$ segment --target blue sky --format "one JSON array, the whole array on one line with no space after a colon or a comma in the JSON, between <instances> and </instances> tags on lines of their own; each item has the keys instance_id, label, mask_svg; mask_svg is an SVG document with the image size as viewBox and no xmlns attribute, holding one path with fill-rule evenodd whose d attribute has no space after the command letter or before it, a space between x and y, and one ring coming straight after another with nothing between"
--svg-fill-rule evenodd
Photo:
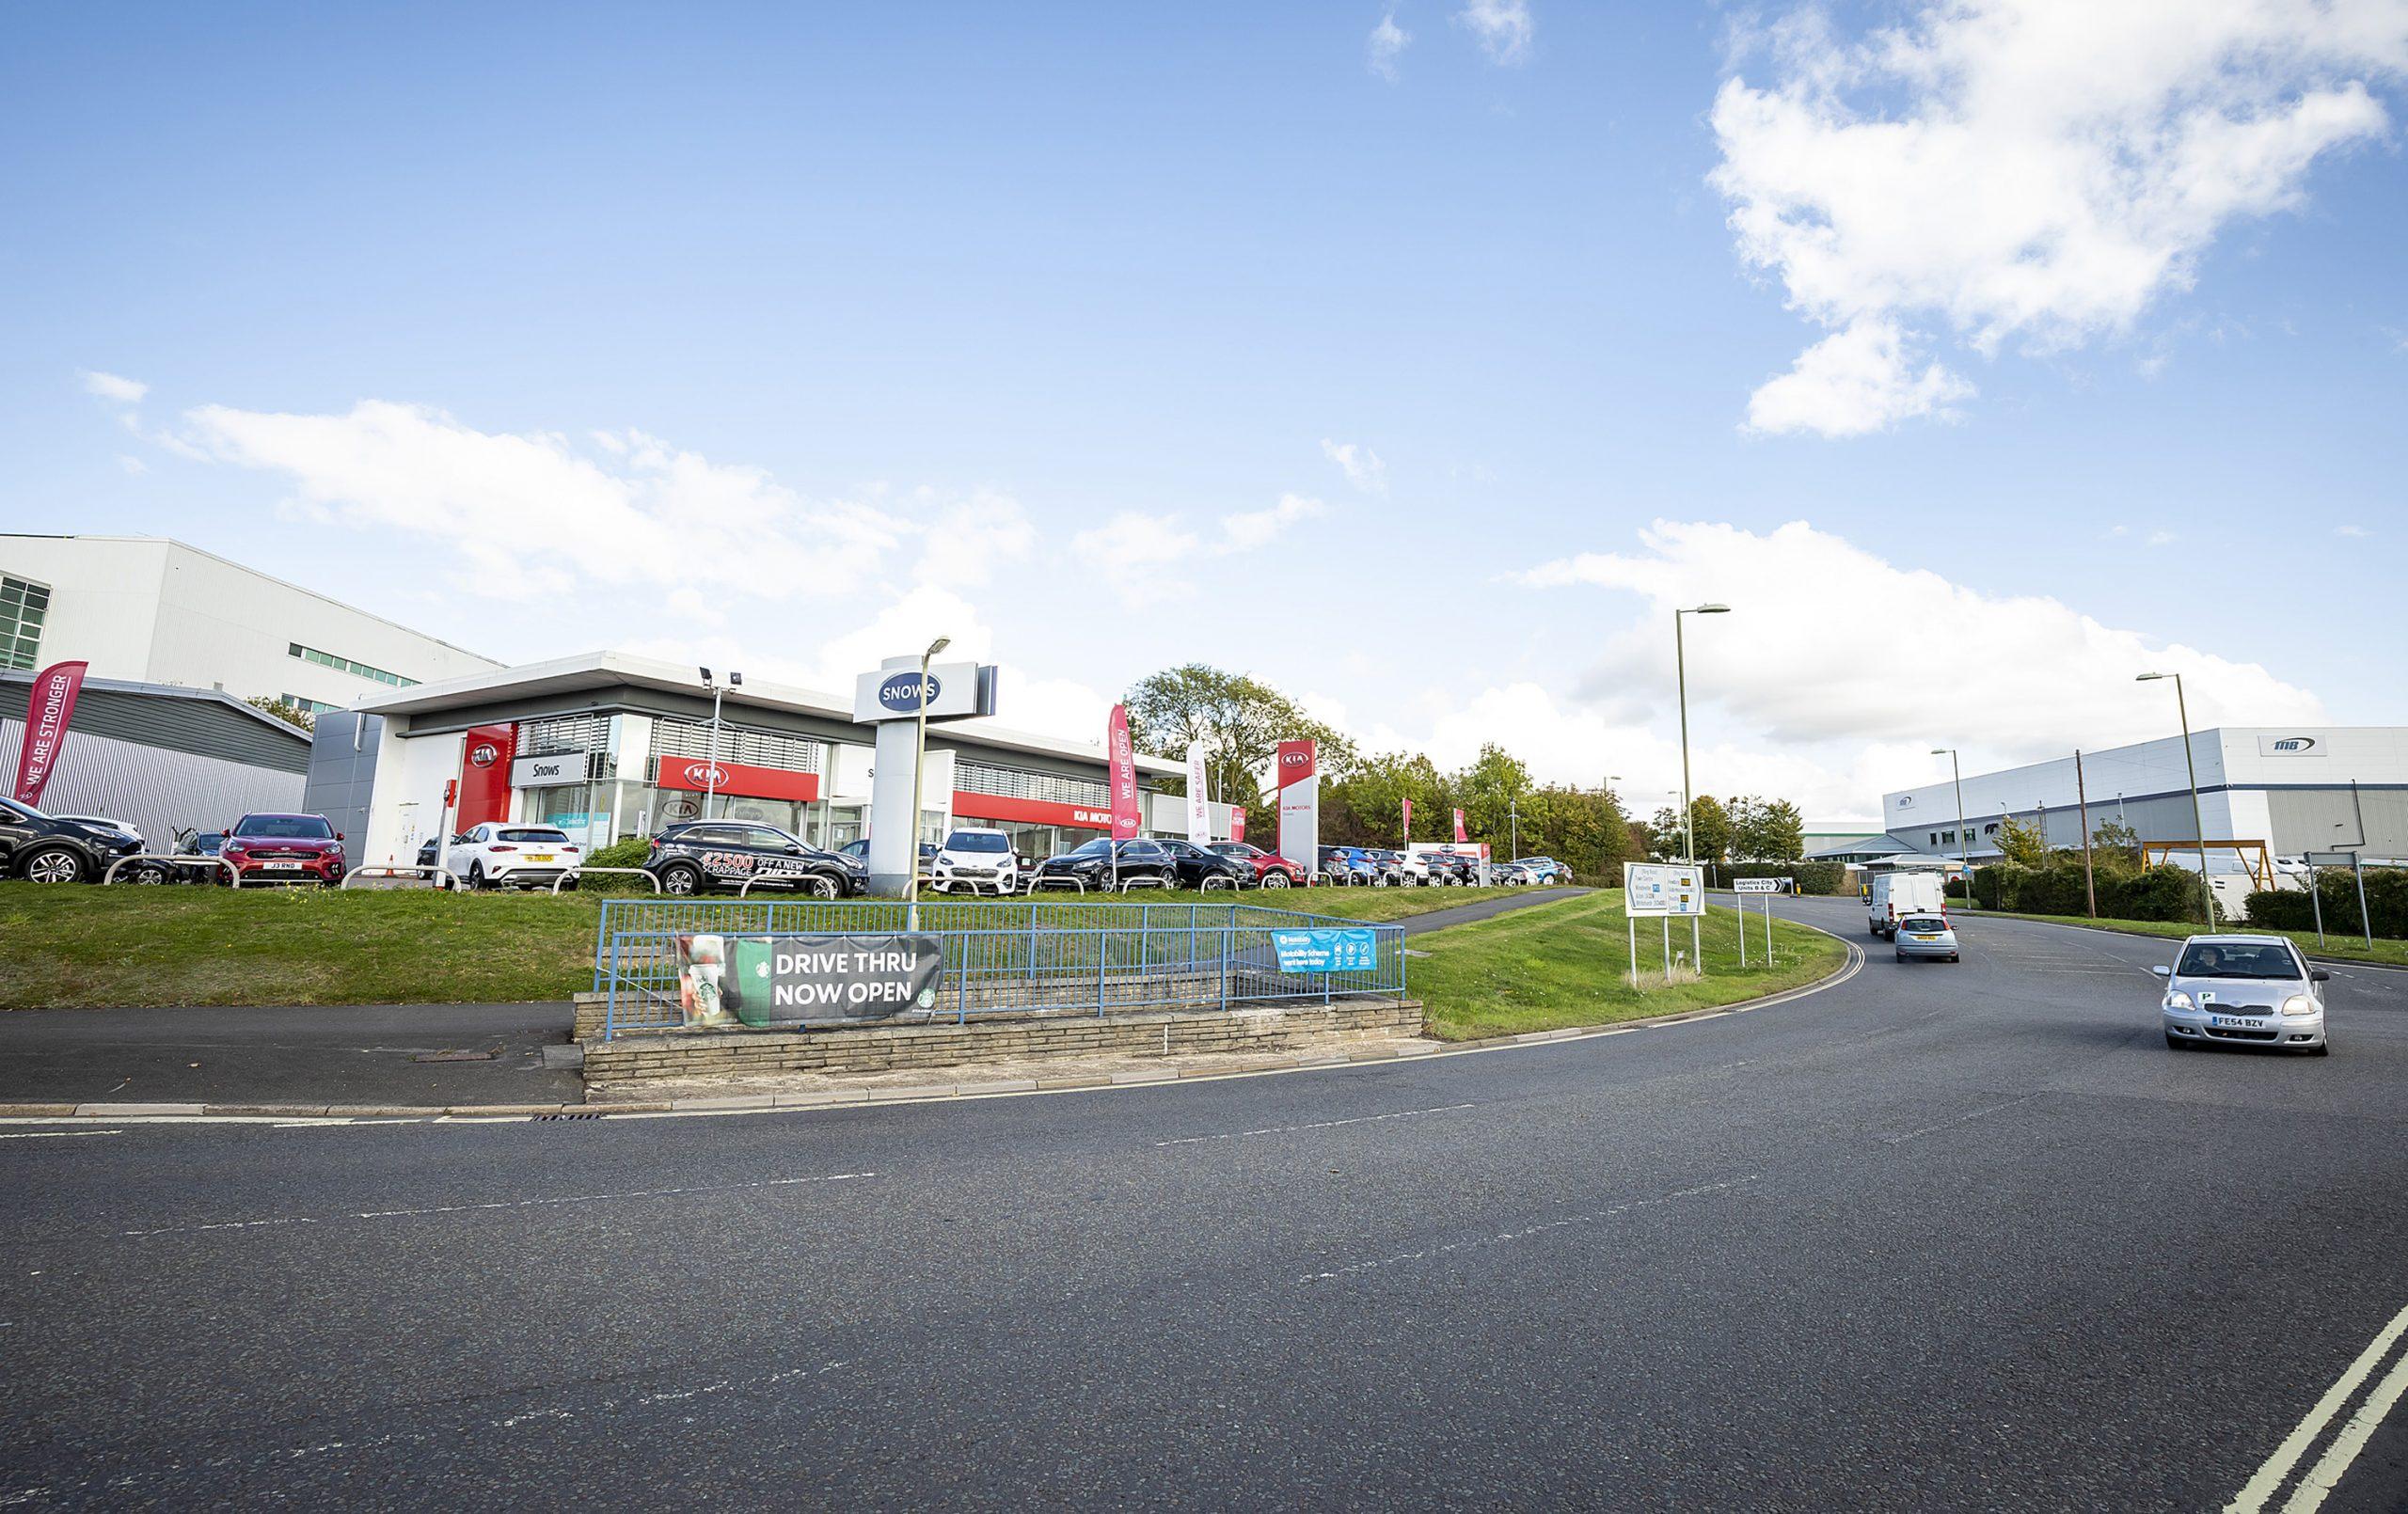
<instances>
[{"instance_id":1,"label":"blue sky","mask_svg":"<svg viewBox=\"0 0 2408 1514\"><path fill-rule=\"evenodd\" d=\"M1931 745L2005 761L2154 733L2171 718L2128 671L2180 665L2211 718L2401 723L2403 387L2408 385L2408 175L2400 154L2408 25L2394 4L2359 6L2365 29L2206 39L2179 7L2133 6L2117 40L2083 37L2084 8L2023 0L1974 7L1994 27L1923 28L1897 8L1804 13L1480 0L1471 6L432 8L17 8L0 21L0 520L8 528L168 533L504 658L618 645L824 680L944 630L1013 669L1008 719L1080 733L1131 678L1190 658L1255 670L1381 745L1516 747L1555 778L1619 775L1640 809L1673 781L1667 609L1686 597L1735 603L1691 647L1702 788L1785 791L1819 817L1873 814L1880 788L1927 780ZM1865 46L1888 25L1960 82L1880 68ZM1944 691L1904 692L1879 647L1924 640ZM2106 108L2083 72L2123 45L2162 69L2119 69ZM2228 129L2180 155L2168 129L2205 113ZM1384 78L1370 45L1384 16L1410 37ZM2275 169L2226 137L2254 130L2296 159ZM2126 177L2092 182L2081 154L2104 139Z\"/></svg>"}]
</instances>

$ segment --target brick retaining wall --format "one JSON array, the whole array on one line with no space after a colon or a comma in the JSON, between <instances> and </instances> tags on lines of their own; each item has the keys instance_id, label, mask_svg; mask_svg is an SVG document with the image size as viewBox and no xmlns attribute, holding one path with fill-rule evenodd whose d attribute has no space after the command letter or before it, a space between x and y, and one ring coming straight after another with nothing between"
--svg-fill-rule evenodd
<instances>
[{"instance_id":1,"label":"brick retaining wall","mask_svg":"<svg viewBox=\"0 0 2408 1514\"><path fill-rule=\"evenodd\" d=\"M1108 1054L1133 1057L1288 1051L1361 1040L1418 1035L1423 1026L1418 1001L1352 1000L1291 1007L1114 1016L1026 1016L958 1023L852 1027L800 1032L740 1031L665 1033L585 1041L584 1078L590 1085L734 1074L864 1073L954 1066L981 1062Z\"/></svg>"}]
</instances>

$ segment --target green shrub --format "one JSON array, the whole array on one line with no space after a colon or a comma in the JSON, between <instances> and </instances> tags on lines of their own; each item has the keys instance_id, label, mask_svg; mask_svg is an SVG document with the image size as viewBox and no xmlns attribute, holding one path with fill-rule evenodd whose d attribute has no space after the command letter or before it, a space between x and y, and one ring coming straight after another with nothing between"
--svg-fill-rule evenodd
<instances>
[{"instance_id":1,"label":"green shrub","mask_svg":"<svg viewBox=\"0 0 2408 1514\"><path fill-rule=\"evenodd\" d=\"M2001 863L1979 869L1972 881L1973 897L1982 907L2036 914L2080 916L2088 913L2088 894L2080 862L2059 862L2038 869ZM2196 873L2168 864L2131 876L2096 875L2097 913L2100 918L2160 922L2197 920L2201 917L2201 891Z\"/></svg>"},{"instance_id":2,"label":"green shrub","mask_svg":"<svg viewBox=\"0 0 2408 1514\"><path fill-rule=\"evenodd\" d=\"M1756 877L1793 877L1798 894L1836 895L1848 891L1845 865L1835 862L1800 860L1782 863L1717 863L1709 865L1709 885L1728 889L1734 879Z\"/></svg>"},{"instance_id":3,"label":"green shrub","mask_svg":"<svg viewBox=\"0 0 2408 1514\"><path fill-rule=\"evenodd\" d=\"M588 857L586 865L596 867L642 867L645 862L651 851L648 838L633 837L596 849Z\"/></svg>"},{"instance_id":4,"label":"green shrub","mask_svg":"<svg viewBox=\"0 0 2408 1514\"><path fill-rule=\"evenodd\" d=\"M2384 868L2368 870L2364 875L2367 912L2372 919L2372 936L2387 938L2408 938L2408 869ZM2324 930L2329 934L2366 935L2359 909L2357 881L2348 869L2319 869L2318 885ZM2248 899L2248 923L2269 929L2312 930L2316 927L2316 905L2305 891L2254 891Z\"/></svg>"}]
</instances>

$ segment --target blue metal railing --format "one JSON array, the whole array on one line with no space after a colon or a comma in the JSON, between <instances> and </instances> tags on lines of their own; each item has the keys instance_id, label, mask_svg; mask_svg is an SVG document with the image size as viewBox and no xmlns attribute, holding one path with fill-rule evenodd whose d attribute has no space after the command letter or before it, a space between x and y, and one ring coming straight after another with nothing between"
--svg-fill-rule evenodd
<instances>
[{"instance_id":1,"label":"blue metal railing","mask_svg":"<svg viewBox=\"0 0 2408 1514\"><path fill-rule=\"evenodd\" d=\"M944 965L934 1007L880 1024L1019 1015L1108 1015L1215 1009L1359 997L1404 997L1405 965L1402 928L1247 905L1004 901L920 904L917 933L940 939ZM892 901L605 900L596 953L595 992L607 993L605 1037L680 1027L678 940L699 935L776 939L805 936L893 934L906 929L907 907ZM1270 933L1301 927L1370 932L1375 950L1371 966L1339 972L1282 970Z\"/></svg>"}]
</instances>

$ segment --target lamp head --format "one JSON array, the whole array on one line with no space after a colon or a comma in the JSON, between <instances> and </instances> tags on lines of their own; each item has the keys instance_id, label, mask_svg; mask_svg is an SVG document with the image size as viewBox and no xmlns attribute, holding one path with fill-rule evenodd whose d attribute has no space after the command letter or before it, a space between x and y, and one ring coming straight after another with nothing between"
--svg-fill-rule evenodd
<instances>
[{"instance_id":1,"label":"lamp head","mask_svg":"<svg viewBox=\"0 0 2408 1514\"><path fill-rule=\"evenodd\" d=\"M2164 673L2152 671L2137 675L2135 681L2139 682L2159 681L2166 677Z\"/></svg>"},{"instance_id":2,"label":"lamp head","mask_svg":"<svg viewBox=\"0 0 2408 1514\"><path fill-rule=\"evenodd\" d=\"M928 647L926 655L932 658L945 650L950 644L950 636L939 636Z\"/></svg>"},{"instance_id":3,"label":"lamp head","mask_svg":"<svg viewBox=\"0 0 2408 1514\"><path fill-rule=\"evenodd\" d=\"M1944 755L1953 754L1953 749L1932 749L1929 754L1934 755Z\"/></svg>"},{"instance_id":4,"label":"lamp head","mask_svg":"<svg viewBox=\"0 0 2408 1514\"><path fill-rule=\"evenodd\" d=\"M707 686L712 683L712 670L706 666L699 669L702 681Z\"/></svg>"},{"instance_id":5,"label":"lamp head","mask_svg":"<svg viewBox=\"0 0 2408 1514\"><path fill-rule=\"evenodd\" d=\"M729 674L729 683L731 686L742 686L743 680L740 672L732 670Z\"/></svg>"},{"instance_id":6,"label":"lamp head","mask_svg":"<svg viewBox=\"0 0 2408 1514\"><path fill-rule=\"evenodd\" d=\"M1731 609L1729 606L1718 603L1708 603L1690 609L1687 613L1705 614L1717 614L1729 613Z\"/></svg>"}]
</instances>

